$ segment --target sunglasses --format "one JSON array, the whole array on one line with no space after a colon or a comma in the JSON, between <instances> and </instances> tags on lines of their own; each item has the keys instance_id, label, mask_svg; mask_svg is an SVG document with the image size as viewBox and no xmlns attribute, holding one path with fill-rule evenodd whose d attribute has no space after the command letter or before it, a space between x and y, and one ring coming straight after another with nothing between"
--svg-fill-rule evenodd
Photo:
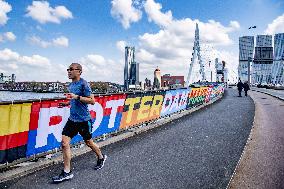
<instances>
[{"instance_id":1,"label":"sunglasses","mask_svg":"<svg viewBox=\"0 0 284 189\"><path fill-rule=\"evenodd\" d=\"M77 70L81 70L79 69L69 68L68 67L67 72L70 71Z\"/></svg>"}]
</instances>

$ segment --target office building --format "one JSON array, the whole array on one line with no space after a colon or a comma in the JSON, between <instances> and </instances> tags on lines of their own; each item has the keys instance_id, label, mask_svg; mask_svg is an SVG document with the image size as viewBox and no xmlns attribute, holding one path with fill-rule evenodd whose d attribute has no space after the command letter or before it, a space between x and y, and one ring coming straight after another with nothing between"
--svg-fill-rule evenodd
<instances>
[{"instance_id":1,"label":"office building","mask_svg":"<svg viewBox=\"0 0 284 189\"><path fill-rule=\"evenodd\" d=\"M280 34L275 34L274 39L274 57L272 69L272 84L279 85L284 85L284 47L284 33L278 33Z\"/></svg>"},{"instance_id":2,"label":"office building","mask_svg":"<svg viewBox=\"0 0 284 189\"><path fill-rule=\"evenodd\" d=\"M273 56L272 37L271 35L258 35L257 38L257 44L256 44L254 57L252 71L252 84L261 84L263 85L271 83L272 79L271 73L272 73Z\"/></svg>"},{"instance_id":3,"label":"office building","mask_svg":"<svg viewBox=\"0 0 284 189\"><path fill-rule=\"evenodd\" d=\"M238 74L239 78L244 82L244 81L248 81L248 72L249 58L251 62L253 57L254 45L254 36L244 36L239 38L239 59Z\"/></svg>"},{"instance_id":4,"label":"office building","mask_svg":"<svg viewBox=\"0 0 284 189\"><path fill-rule=\"evenodd\" d=\"M139 64L135 62L135 47L127 47L129 46L125 47L125 60L124 77L124 90L129 90L129 85L134 86L134 88L139 85Z\"/></svg>"}]
</instances>

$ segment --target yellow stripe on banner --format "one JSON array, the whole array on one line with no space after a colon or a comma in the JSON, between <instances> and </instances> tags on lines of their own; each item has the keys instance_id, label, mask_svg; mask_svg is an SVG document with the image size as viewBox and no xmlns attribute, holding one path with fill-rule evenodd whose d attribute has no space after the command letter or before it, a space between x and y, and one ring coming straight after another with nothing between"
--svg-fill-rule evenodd
<instances>
[{"instance_id":1,"label":"yellow stripe on banner","mask_svg":"<svg viewBox=\"0 0 284 189\"><path fill-rule=\"evenodd\" d=\"M21 116L21 104L14 104L16 105L11 105L10 108L10 119L9 130L7 134L9 134L18 133L20 120Z\"/></svg>"},{"instance_id":2,"label":"yellow stripe on banner","mask_svg":"<svg viewBox=\"0 0 284 189\"><path fill-rule=\"evenodd\" d=\"M0 132L0 136L12 134L27 131L29 130L29 126L31 109L31 103L26 103L22 104L6 105L1 105L0 108Z\"/></svg>"},{"instance_id":3,"label":"yellow stripe on banner","mask_svg":"<svg viewBox=\"0 0 284 189\"><path fill-rule=\"evenodd\" d=\"M26 103L22 104L22 106L21 117L19 127L20 125L19 129L19 132L29 131L29 127L30 119L31 108L32 104L30 103Z\"/></svg>"},{"instance_id":4,"label":"yellow stripe on banner","mask_svg":"<svg viewBox=\"0 0 284 189\"><path fill-rule=\"evenodd\" d=\"M9 133L9 124L10 107L12 105L0 105L0 136L8 135L6 134Z\"/></svg>"}]
</instances>

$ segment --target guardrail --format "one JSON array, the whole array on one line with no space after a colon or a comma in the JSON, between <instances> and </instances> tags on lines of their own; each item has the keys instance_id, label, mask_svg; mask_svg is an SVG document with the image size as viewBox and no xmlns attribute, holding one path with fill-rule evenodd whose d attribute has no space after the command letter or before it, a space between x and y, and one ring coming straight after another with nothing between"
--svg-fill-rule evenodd
<instances>
[{"instance_id":1,"label":"guardrail","mask_svg":"<svg viewBox=\"0 0 284 189\"><path fill-rule=\"evenodd\" d=\"M224 84L216 84L216 85L197 87L199 88L191 88L171 90L151 91L130 93L112 94L95 96L95 105L89 105L89 110L93 121L92 136L94 138L102 137L108 134L112 134L123 131L141 124L156 120L180 111L193 108L213 100L224 94ZM68 119L70 107L58 108L58 103L65 101L65 99L40 99L42 100L27 101L5 102L0 103L0 166L24 158L24 160L39 155L50 153L60 148L62 138L61 133L64 126ZM71 143L76 144L83 141L82 136L78 135L72 139Z\"/></svg>"}]
</instances>

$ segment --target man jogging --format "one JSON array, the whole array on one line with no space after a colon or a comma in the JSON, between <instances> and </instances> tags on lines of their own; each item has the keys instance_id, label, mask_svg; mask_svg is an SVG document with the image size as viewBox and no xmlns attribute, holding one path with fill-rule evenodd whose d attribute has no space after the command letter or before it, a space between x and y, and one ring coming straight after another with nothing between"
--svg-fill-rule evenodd
<instances>
[{"instance_id":1,"label":"man jogging","mask_svg":"<svg viewBox=\"0 0 284 189\"><path fill-rule=\"evenodd\" d=\"M87 146L91 148L95 152L97 156L97 164L95 167L96 171L102 168L107 157L106 155L103 155L99 147L93 142L92 137L92 128L91 117L88 108L88 104L95 104L94 96L91 94L91 90L89 84L85 80L80 77L82 72L82 66L78 63L72 63L67 70L68 74L68 78L72 80L68 88L70 93L65 94L70 101L66 103L60 103L59 106L60 107L71 105L70 112L70 116L62 132L62 149L64 165L64 169L59 175L52 178L54 182L59 182L70 179L74 176L73 175L71 169L71 154L70 143L71 139L79 133L83 138Z\"/></svg>"}]
</instances>

